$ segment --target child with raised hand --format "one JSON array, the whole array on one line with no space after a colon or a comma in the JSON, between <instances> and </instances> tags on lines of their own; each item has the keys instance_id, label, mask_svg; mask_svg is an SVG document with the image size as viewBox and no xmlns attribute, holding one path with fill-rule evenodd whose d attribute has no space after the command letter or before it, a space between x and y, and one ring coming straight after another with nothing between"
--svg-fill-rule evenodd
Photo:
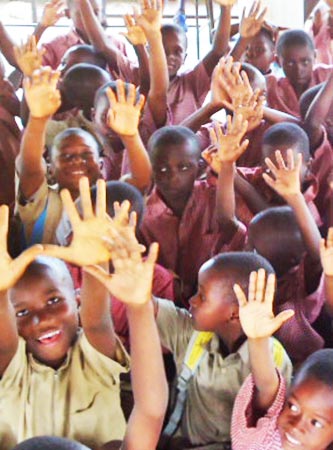
<instances>
[{"instance_id":1,"label":"child with raised hand","mask_svg":"<svg viewBox=\"0 0 333 450\"><path fill-rule=\"evenodd\" d=\"M271 335L284 323L293 316L293 311L289 310L274 316L273 309L273 302L275 287L274 275L269 274L266 282L265 271L261 269L256 273L251 273L247 298L241 286L235 285L234 289L239 303L239 314L241 323L248 340L251 369L252 374L245 382L239 392L234 405L231 430L232 438L232 449L237 450L287 450L295 448L303 448L307 450L326 450L333 439L333 396L332 391L333 353L331 349L318 351L310 356L296 374L288 395L284 378L274 366L271 355L268 350L268 341Z\"/></svg>"},{"instance_id":2,"label":"child with raised hand","mask_svg":"<svg viewBox=\"0 0 333 450\"><path fill-rule=\"evenodd\" d=\"M10 427L13 436L19 441L37 435L52 435L74 439L92 448L97 448L114 439L122 439L125 429L125 421L120 407L119 386L119 375L127 369L128 359L114 332L110 312L109 296L104 287L88 274L84 274L80 306L80 326L77 300L71 277L64 262L48 257L41 258L30 264L20 279L14 284L15 280L21 275L22 269L18 263L23 260L23 254L13 263L6 257L1 258L3 278L2 293L2 304L7 305L3 312L3 318L6 325L2 327L1 375L2 421ZM103 180L99 180L98 186L96 215L92 210L88 179L81 179L80 190L83 207L83 220L79 218L69 192L65 190L62 195L66 208L75 224L73 244L66 254L58 248L60 255L81 265L107 262L114 250L115 242L126 242L125 236L117 234L117 225L105 214L105 188ZM142 248L127 238L130 249L140 252ZM44 255L51 254L50 249L44 249ZM105 248L104 238L108 239L109 246ZM33 249L29 249L25 255L33 253Z\"/></svg>"},{"instance_id":3,"label":"child with raised hand","mask_svg":"<svg viewBox=\"0 0 333 450\"><path fill-rule=\"evenodd\" d=\"M315 6L311 12L310 16L305 23L304 27L313 39L316 50L316 63L329 64L329 65L333 63L332 41L333 33L332 35L333 5L332 0L320 0L319 2L315 1Z\"/></svg>"}]
</instances>

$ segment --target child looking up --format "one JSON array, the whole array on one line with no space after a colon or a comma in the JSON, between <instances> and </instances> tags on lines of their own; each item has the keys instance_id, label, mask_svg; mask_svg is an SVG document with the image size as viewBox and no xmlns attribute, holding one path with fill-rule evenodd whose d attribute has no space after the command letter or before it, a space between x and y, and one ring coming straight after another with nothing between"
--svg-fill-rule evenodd
<instances>
[{"instance_id":1,"label":"child looking up","mask_svg":"<svg viewBox=\"0 0 333 450\"><path fill-rule=\"evenodd\" d=\"M185 127L176 126L162 128L154 133L150 140L148 149L152 164L155 187L147 200L147 207L140 229L145 245L155 241L160 242L159 264L173 271L179 276L183 287L182 293L185 303L196 290L196 283L197 273L202 263L212 256L222 251L242 249L244 242L244 229L240 227L234 216L229 217L222 212L220 195L224 195L220 187L221 177L218 181L216 186L209 184L206 180L196 181L199 172L200 150L199 143L194 133ZM230 125L229 133L222 143L227 147L229 143L238 148L247 125L236 121Z\"/></svg>"},{"instance_id":2,"label":"child looking up","mask_svg":"<svg viewBox=\"0 0 333 450\"><path fill-rule=\"evenodd\" d=\"M243 252L232 252L218 255L203 264L198 275L198 292L190 299L190 312L177 308L170 302L156 298L157 322L162 345L172 351L176 365L178 377L182 370L184 361L190 364L185 356L193 346L194 339L199 335L210 337L200 344L203 349L203 353L186 384L185 402L179 416L174 437L169 448L191 448L198 446L207 450L230 449L230 424L233 402L242 383L250 371L247 343L239 321L239 309L232 287L236 281L245 288L250 272L264 266L270 274L274 271L265 259L253 253ZM275 360L285 374L290 377L291 366L289 359L281 345L276 341L271 340L269 348L272 354L281 356L280 362ZM202 331L211 333L197 333Z\"/></svg>"},{"instance_id":3,"label":"child looking up","mask_svg":"<svg viewBox=\"0 0 333 450\"><path fill-rule=\"evenodd\" d=\"M333 353L331 349L321 350L311 355L298 371L287 394L284 378L274 365L268 346L270 336L285 322L292 316L293 312L288 310L274 317L273 304L275 285L274 275L269 274L266 283L264 268L255 273L251 273L247 298L242 288L236 285L234 289L238 299L240 320L248 340L251 369L252 374L246 381L239 392L235 402L232 421L232 449L237 450L287 450L297 448L308 450L326 450L333 439L333 399L332 388L333 366Z\"/></svg>"},{"instance_id":4,"label":"child looking up","mask_svg":"<svg viewBox=\"0 0 333 450\"><path fill-rule=\"evenodd\" d=\"M299 100L300 96L309 88L326 80L332 69L330 66L320 66L314 67L315 54L315 50L313 42L310 36L304 30L289 30L282 34L277 43L277 52L279 63L285 73L285 77L278 78L271 74L266 77L267 83L267 102L270 107L295 116L300 118Z\"/></svg>"}]
</instances>

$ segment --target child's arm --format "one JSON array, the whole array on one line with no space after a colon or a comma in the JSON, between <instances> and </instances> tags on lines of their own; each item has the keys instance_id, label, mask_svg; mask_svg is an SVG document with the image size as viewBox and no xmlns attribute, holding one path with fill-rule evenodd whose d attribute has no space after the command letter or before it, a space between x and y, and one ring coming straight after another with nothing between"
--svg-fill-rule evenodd
<instances>
[{"instance_id":1,"label":"child's arm","mask_svg":"<svg viewBox=\"0 0 333 450\"><path fill-rule=\"evenodd\" d=\"M289 149L287 153L287 161L285 162L279 149L275 153L275 157L277 162L276 166L269 158L264 159L266 164L272 173L273 177L264 172L263 177L265 182L282 197L293 210L305 244L308 254L315 263L320 263L319 245L321 240L321 237L317 226L301 191L300 174L302 163L302 154L299 153L294 159L293 149Z\"/></svg>"},{"instance_id":2,"label":"child's arm","mask_svg":"<svg viewBox=\"0 0 333 450\"><path fill-rule=\"evenodd\" d=\"M167 94L169 86L169 78L166 57L162 41L161 29L162 9L161 0L144 0L142 8L141 14L135 13L135 19L137 24L144 30L149 46L149 68L150 86L147 99L156 127L160 127L165 125L167 116Z\"/></svg>"},{"instance_id":3,"label":"child's arm","mask_svg":"<svg viewBox=\"0 0 333 450\"><path fill-rule=\"evenodd\" d=\"M131 414L121 450L154 450L160 433L167 404L168 392L164 370L159 339L154 317L151 288L155 261L157 257L158 244L152 244L150 248L148 258L144 261L139 253L131 251L125 247L119 249L118 255L114 255L112 261L116 272L111 276L99 268L88 267L84 270L95 276L109 291L111 295L116 297L126 304L130 331L132 383L134 396L134 408Z\"/></svg>"},{"instance_id":4,"label":"child's arm","mask_svg":"<svg viewBox=\"0 0 333 450\"><path fill-rule=\"evenodd\" d=\"M232 50L229 55L234 58L235 62L240 60L248 45L251 40L260 30L263 24L264 20L267 10L267 8L260 10L261 7L260 0L255 0L252 5L249 12L247 17L245 13L246 7L244 7L239 28L239 32L240 36Z\"/></svg>"},{"instance_id":5,"label":"child's arm","mask_svg":"<svg viewBox=\"0 0 333 450\"><path fill-rule=\"evenodd\" d=\"M134 85L129 84L125 85L121 80L117 80L117 97L111 89L108 89L107 94L110 104L110 108L107 117L107 121L108 125L113 131L119 135L128 153L130 168L131 169L130 178L126 180L134 185L143 192L149 186L151 179L151 166L148 154L142 142L138 129L140 114L144 102L144 98L141 94L138 99Z\"/></svg>"},{"instance_id":6,"label":"child's arm","mask_svg":"<svg viewBox=\"0 0 333 450\"><path fill-rule=\"evenodd\" d=\"M269 344L269 339L281 326L286 321L294 315L294 310L289 310L283 311L275 317L273 311L273 304L275 289L275 274L269 274L266 282L264 269L259 269L259 272L252 272L249 280L248 299L240 286L237 284L233 287L239 303L239 315L242 328L248 339L248 344L250 360L251 370L256 388L255 393L255 397L256 407L262 411L267 411L272 404L278 391L279 381Z\"/></svg>"},{"instance_id":7,"label":"child's arm","mask_svg":"<svg viewBox=\"0 0 333 450\"><path fill-rule=\"evenodd\" d=\"M16 351L18 343L18 336L15 313L7 292L18 280L24 272L26 268L42 251L42 246L38 245L31 247L19 255L16 259L12 259L7 251L8 218L9 218L8 206L2 205L0 208L0 271L1 275L0 280L0 319L1 323L0 332L0 377L1 377L14 355Z\"/></svg>"},{"instance_id":8,"label":"child's arm","mask_svg":"<svg viewBox=\"0 0 333 450\"><path fill-rule=\"evenodd\" d=\"M45 165L43 161L43 155L45 143L45 133L47 122L52 115L56 112L60 105L60 94L57 88L57 84L59 77L59 72L53 71L49 68L44 68L34 72L31 78L25 78L23 82L25 97L30 110L30 114L28 122L23 134L17 162L20 184L20 191L26 199L27 199L36 192L43 182L45 177Z\"/></svg>"},{"instance_id":9,"label":"child's arm","mask_svg":"<svg viewBox=\"0 0 333 450\"><path fill-rule=\"evenodd\" d=\"M321 143L324 134L322 126L323 125L330 110L332 104L333 92L333 70L329 77L312 102L306 114L304 121L304 128L308 135L310 140L310 148L314 151Z\"/></svg>"},{"instance_id":10,"label":"child's arm","mask_svg":"<svg viewBox=\"0 0 333 450\"><path fill-rule=\"evenodd\" d=\"M320 247L320 251L321 263L323 268L324 276L325 289L326 299L326 305L329 312L332 317L333 313L333 228L331 227L328 231L326 242L325 243L325 239L321 239Z\"/></svg>"},{"instance_id":11,"label":"child's arm","mask_svg":"<svg viewBox=\"0 0 333 450\"><path fill-rule=\"evenodd\" d=\"M235 203L234 180L236 161L244 152L248 145L249 141L245 140L241 142L247 129L247 121L244 121L241 115L235 115L232 120L228 115L226 134L224 134L220 126L215 125L215 130L211 131L212 144L217 147L217 158L220 164L218 176L218 181L216 191L216 204L217 216L219 221L223 227L223 231L231 237L238 225L238 222L235 216Z\"/></svg>"},{"instance_id":12,"label":"child's arm","mask_svg":"<svg viewBox=\"0 0 333 450\"><path fill-rule=\"evenodd\" d=\"M37 24L33 32L37 42L39 41L42 35L46 29L55 25L62 16L63 18L65 14L66 4L66 0L51 0L46 2L44 7L40 21Z\"/></svg>"},{"instance_id":13,"label":"child's arm","mask_svg":"<svg viewBox=\"0 0 333 450\"><path fill-rule=\"evenodd\" d=\"M202 61L205 67L207 73L210 77L215 67L219 60L223 55L227 53L229 45L231 22L231 11L232 7L235 3L235 0L215 0L220 6L220 15L217 27L214 36L212 47L210 51L205 56Z\"/></svg>"},{"instance_id":14,"label":"child's arm","mask_svg":"<svg viewBox=\"0 0 333 450\"><path fill-rule=\"evenodd\" d=\"M272 124L284 122L289 122L301 125L301 123L300 119L290 114L265 106L263 108L263 119Z\"/></svg>"}]
</instances>

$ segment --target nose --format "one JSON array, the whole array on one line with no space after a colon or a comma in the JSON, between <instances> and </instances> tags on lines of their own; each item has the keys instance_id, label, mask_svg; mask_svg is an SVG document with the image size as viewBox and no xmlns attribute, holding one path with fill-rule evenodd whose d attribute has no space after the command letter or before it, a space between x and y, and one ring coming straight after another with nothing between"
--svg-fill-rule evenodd
<instances>
[{"instance_id":1,"label":"nose","mask_svg":"<svg viewBox=\"0 0 333 450\"><path fill-rule=\"evenodd\" d=\"M192 296L189 300L189 306L190 304L191 308L193 308L197 307L199 302L199 298L198 294L196 294Z\"/></svg>"},{"instance_id":2,"label":"nose","mask_svg":"<svg viewBox=\"0 0 333 450\"><path fill-rule=\"evenodd\" d=\"M295 432L304 433L306 430L306 418L301 414L297 414L299 415L292 416L290 419L290 424L293 430L297 431Z\"/></svg>"},{"instance_id":3,"label":"nose","mask_svg":"<svg viewBox=\"0 0 333 450\"><path fill-rule=\"evenodd\" d=\"M45 325L45 323L52 321L54 316L49 312L45 311L36 311L32 318L32 323L35 327L39 327L41 324Z\"/></svg>"}]
</instances>

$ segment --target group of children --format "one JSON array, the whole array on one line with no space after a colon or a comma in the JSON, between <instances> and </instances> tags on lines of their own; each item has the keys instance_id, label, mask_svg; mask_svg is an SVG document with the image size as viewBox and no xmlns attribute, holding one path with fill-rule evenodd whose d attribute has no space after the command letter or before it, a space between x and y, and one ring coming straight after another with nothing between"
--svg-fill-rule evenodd
<instances>
[{"instance_id":1,"label":"group of children","mask_svg":"<svg viewBox=\"0 0 333 450\"><path fill-rule=\"evenodd\" d=\"M143 0L125 19L127 41L134 47L135 62L128 56L126 44L103 28L96 0L49 0L29 42L19 46L0 23L0 50L16 71L7 78L0 66L0 159L1 163L0 206L0 450L56 449L129 450L250 450L329 449L333 442L333 128L332 1L320 0L302 30L280 30L264 21L266 11L257 0L242 14L235 43L230 40L232 9L237 0L216 0L220 10L211 49L192 70L182 71L187 49L187 37L183 27L162 21L163 6L160 0ZM38 46L42 33L66 13L74 23L70 32ZM23 87L23 97L20 103L14 91Z\"/></svg>"}]
</instances>

